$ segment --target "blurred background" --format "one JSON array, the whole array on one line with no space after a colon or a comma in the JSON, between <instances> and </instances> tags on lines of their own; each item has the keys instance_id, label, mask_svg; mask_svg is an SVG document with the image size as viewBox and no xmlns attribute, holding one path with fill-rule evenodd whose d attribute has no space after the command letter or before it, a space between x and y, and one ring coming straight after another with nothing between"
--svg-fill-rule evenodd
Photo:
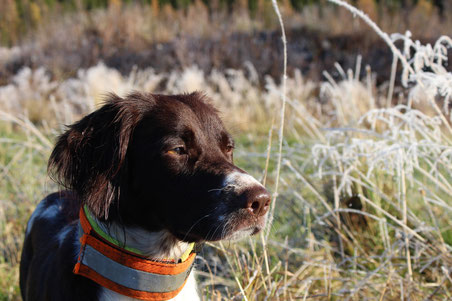
<instances>
[{"instance_id":1,"label":"blurred background","mask_svg":"<svg viewBox=\"0 0 452 301\"><path fill-rule=\"evenodd\" d=\"M37 68L44 66L52 78L63 79L74 77L78 69L91 67L102 61L108 67L114 68L122 74L128 74L134 67L141 68L153 67L156 72L166 72L195 65L205 72L209 72L213 69L243 68L245 62L250 62L255 68L259 76L269 75L279 79L281 70L281 51L278 25L270 0L216 0L210 1L166 0L2 0L0 4L0 45L7 47L0 51L0 84L5 84L23 67ZM336 62L347 68L353 66L357 55L362 54L364 64L370 64L379 75L377 81L384 81L392 60L389 48L357 18L353 18L350 13L323 0L279 0L288 34L289 73L298 68L303 75L319 81L323 70L332 71ZM354 0L350 2L369 15L387 33L411 31L414 37L424 42L432 42L442 35L452 35L452 2L443 0Z\"/></svg>"},{"instance_id":2,"label":"blurred background","mask_svg":"<svg viewBox=\"0 0 452 301\"><path fill-rule=\"evenodd\" d=\"M452 300L452 272L452 130L451 125L452 75L448 60L452 59L452 0L352 0L348 2L368 15L386 34L401 33L391 37L405 59L405 64L373 30L356 15L325 0L278 0L287 33L288 66L286 117L282 144L283 168L277 171L279 117L281 109L283 50L279 25L271 0L0 0L0 300L20 300L18 281L20 254L26 223L37 203L47 194L59 189L47 176L46 164L56 137L70 124L99 106L108 91L123 96L132 91L175 94L198 90L206 92L218 108L236 140L235 163L248 171L275 193L276 178L280 181L273 224L268 234L241 242L208 244L197 260L197 275L203 300Z\"/></svg>"}]
</instances>

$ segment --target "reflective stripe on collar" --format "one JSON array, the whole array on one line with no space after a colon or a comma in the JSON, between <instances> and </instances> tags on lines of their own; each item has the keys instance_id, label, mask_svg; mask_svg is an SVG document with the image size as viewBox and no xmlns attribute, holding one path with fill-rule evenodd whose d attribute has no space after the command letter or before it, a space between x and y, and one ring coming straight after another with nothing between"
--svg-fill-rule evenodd
<instances>
[{"instance_id":1,"label":"reflective stripe on collar","mask_svg":"<svg viewBox=\"0 0 452 301\"><path fill-rule=\"evenodd\" d=\"M87 277L102 286L123 295L144 300L167 300L176 296L183 287L189 275L194 264L196 253L191 253L186 260L179 263L169 262L154 261L140 257L123 249L117 247L99 237L93 229L82 208L80 211L80 225L82 229L82 235L80 239L81 247L78 259L73 273Z\"/></svg>"}]
</instances>

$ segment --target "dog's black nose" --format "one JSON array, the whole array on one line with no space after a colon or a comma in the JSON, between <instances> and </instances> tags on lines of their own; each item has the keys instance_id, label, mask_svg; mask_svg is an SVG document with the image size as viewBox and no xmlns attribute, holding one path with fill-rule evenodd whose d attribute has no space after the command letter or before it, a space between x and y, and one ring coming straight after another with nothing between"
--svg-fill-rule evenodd
<instances>
[{"instance_id":1,"label":"dog's black nose","mask_svg":"<svg viewBox=\"0 0 452 301\"><path fill-rule=\"evenodd\" d=\"M271 200L271 197L267 190L263 187L257 187L248 190L246 194L247 201L246 206L248 212L257 217L265 215L268 211Z\"/></svg>"}]
</instances>

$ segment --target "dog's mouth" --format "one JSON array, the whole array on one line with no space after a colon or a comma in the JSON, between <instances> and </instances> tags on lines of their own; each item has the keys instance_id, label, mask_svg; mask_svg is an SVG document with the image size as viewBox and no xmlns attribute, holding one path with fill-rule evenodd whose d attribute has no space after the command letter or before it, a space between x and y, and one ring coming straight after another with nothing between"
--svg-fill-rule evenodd
<instances>
[{"instance_id":1,"label":"dog's mouth","mask_svg":"<svg viewBox=\"0 0 452 301\"><path fill-rule=\"evenodd\" d=\"M241 229L233 232L228 235L228 236L221 238L221 240L225 240L234 241L240 240L246 238L246 237L255 235L259 233L263 230L264 226L258 225L260 226L255 226Z\"/></svg>"},{"instance_id":2,"label":"dog's mouth","mask_svg":"<svg viewBox=\"0 0 452 301\"><path fill-rule=\"evenodd\" d=\"M216 241L225 240L229 240L233 241L242 239L246 237L255 235L261 232L265 226L266 222L266 216L263 216L257 219L242 218L232 215L231 217L220 222L218 220L208 224L207 223L199 227L194 227L188 231L176 231L175 236L183 241L190 242Z\"/></svg>"},{"instance_id":3,"label":"dog's mouth","mask_svg":"<svg viewBox=\"0 0 452 301\"><path fill-rule=\"evenodd\" d=\"M222 239L233 240L238 240L246 237L255 235L261 232L265 226L266 222L266 216L262 216L250 224L248 223L250 222L245 222L240 226L237 227Z\"/></svg>"}]
</instances>

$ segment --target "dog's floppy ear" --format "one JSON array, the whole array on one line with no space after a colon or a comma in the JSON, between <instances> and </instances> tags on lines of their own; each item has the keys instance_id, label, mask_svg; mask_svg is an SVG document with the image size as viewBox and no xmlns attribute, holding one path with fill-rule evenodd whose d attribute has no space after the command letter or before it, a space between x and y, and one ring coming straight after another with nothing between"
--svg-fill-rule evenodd
<instances>
[{"instance_id":1,"label":"dog's floppy ear","mask_svg":"<svg viewBox=\"0 0 452 301\"><path fill-rule=\"evenodd\" d=\"M119 200L120 188L126 174L126 155L129 143L134 129L145 113L149 111L154 101L153 96L134 93L123 99L113 94L109 96L105 104L99 109L70 126L66 132L60 136L50 157L48 165L49 172L56 181L65 187L75 191L83 204L87 205L93 214L99 219L107 219L110 206Z\"/></svg>"}]
</instances>

